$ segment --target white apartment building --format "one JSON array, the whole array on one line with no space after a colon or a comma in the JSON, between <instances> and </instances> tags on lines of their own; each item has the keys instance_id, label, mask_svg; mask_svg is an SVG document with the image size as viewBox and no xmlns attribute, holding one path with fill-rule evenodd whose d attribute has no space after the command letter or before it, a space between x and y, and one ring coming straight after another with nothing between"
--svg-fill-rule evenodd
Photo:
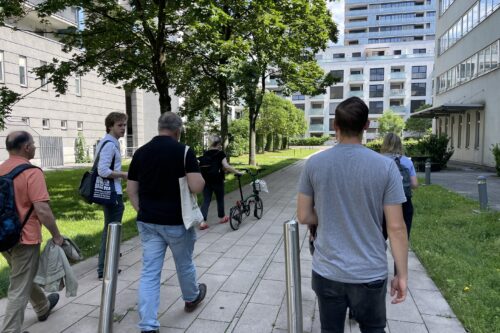
<instances>
[{"instance_id":1,"label":"white apartment building","mask_svg":"<svg viewBox=\"0 0 500 333\"><path fill-rule=\"evenodd\" d=\"M345 0L345 45L404 42L414 41L435 40L435 19L436 9L434 0Z\"/></svg>"},{"instance_id":2,"label":"white apartment building","mask_svg":"<svg viewBox=\"0 0 500 333\"><path fill-rule=\"evenodd\" d=\"M325 72L330 72L338 79L337 83L327 89L326 94L315 96L306 96L295 93L291 98L295 106L304 110L308 126L307 136L336 135L333 124L335 110L338 104L347 98L354 96L361 98L369 106L371 123L366 135L367 141L376 138L378 131L378 119L384 111L390 109L400 115L405 119L422 105L432 103L432 77L434 50L434 41L424 41L417 43L377 44L346 46L333 46L316 55L318 62ZM271 78L268 84L270 90L279 90L275 79Z\"/></svg>"},{"instance_id":3,"label":"white apartment building","mask_svg":"<svg viewBox=\"0 0 500 333\"><path fill-rule=\"evenodd\" d=\"M0 132L0 161L8 157L4 144L6 135L15 130L26 130L33 135L38 149L34 160L35 164L45 167L67 164L75 162L75 146L78 133L83 133L91 157L95 145L105 132L104 119L111 112L125 112L129 115L127 138L122 139L123 154L127 154L127 147L136 147L143 144L145 135L144 108L147 104L142 91L127 93L122 89L110 84L104 85L99 77L93 72L82 77L75 77L69 80L67 94L58 96L50 83L45 85L45 80L37 80L32 69L51 62L53 58L67 59L68 55L61 50L62 46L51 32L77 25L77 13L73 8L67 10L47 18L48 24L41 24L33 11L20 20L6 22L7 27L0 27L0 87L5 86L18 93L27 96L15 105L11 114L6 120L6 129ZM36 3L40 1L34 0L30 3ZM12 27L19 28L15 31Z\"/></svg>"},{"instance_id":4,"label":"white apartment building","mask_svg":"<svg viewBox=\"0 0 500 333\"><path fill-rule=\"evenodd\" d=\"M416 117L436 118L436 130L437 134L446 133L450 138L450 144L454 149L453 160L489 166L496 165L490 149L493 144L500 143L500 96L499 92L500 78L500 27L500 0L439 0L439 13L436 29L436 51L434 76L436 81L433 107L415 114Z\"/></svg>"}]
</instances>

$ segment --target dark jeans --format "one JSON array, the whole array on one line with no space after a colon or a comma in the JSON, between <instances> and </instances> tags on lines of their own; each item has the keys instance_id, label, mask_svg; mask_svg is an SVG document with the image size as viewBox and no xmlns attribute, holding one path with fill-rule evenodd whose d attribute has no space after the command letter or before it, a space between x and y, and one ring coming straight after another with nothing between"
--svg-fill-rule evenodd
<instances>
[{"instance_id":1,"label":"dark jeans","mask_svg":"<svg viewBox=\"0 0 500 333\"><path fill-rule=\"evenodd\" d=\"M379 280L368 283L356 284L343 283L329 280L312 271L312 288L317 295L320 315L321 329L321 333L344 333L344 327L346 316L346 311L348 307L352 310L355 319L359 324L360 329L362 333L385 333L386 319L386 305L385 301L387 284L387 280Z\"/></svg>"},{"instance_id":2,"label":"dark jeans","mask_svg":"<svg viewBox=\"0 0 500 333\"><path fill-rule=\"evenodd\" d=\"M101 238L101 242L98 260L98 265L97 272L100 277L103 273L106 249L108 226L111 222L121 222L123 217L124 207L122 195L117 195L117 201L115 205L103 205L104 217L104 226Z\"/></svg>"},{"instance_id":3,"label":"dark jeans","mask_svg":"<svg viewBox=\"0 0 500 333\"><path fill-rule=\"evenodd\" d=\"M212 194L215 193L217 203L218 217L222 219L225 215L224 206L224 181L211 183L207 182L203 190L203 196L204 200L201 209L205 221L206 221L209 207L212 199Z\"/></svg>"}]
</instances>

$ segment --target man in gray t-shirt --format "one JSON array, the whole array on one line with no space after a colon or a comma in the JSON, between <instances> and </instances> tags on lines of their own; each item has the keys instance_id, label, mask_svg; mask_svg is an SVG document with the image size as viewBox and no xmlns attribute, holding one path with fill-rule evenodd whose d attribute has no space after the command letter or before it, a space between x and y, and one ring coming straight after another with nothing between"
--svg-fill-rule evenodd
<instances>
[{"instance_id":1,"label":"man in gray t-shirt","mask_svg":"<svg viewBox=\"0 0 500 333\"><path fill-rule=\"evenodd\" d=\"M384 332L386 322L385 299L387 275L387 264L382 226L383 214L386 215L389 237L394 258L398 271L391 284L391 295L397 294L392 303L403 302L406 296L407 276L407 237L400 204L406 201L399 171L394 162L361 145L362 132L369 126L368 109L360 98L350 98L338 105L335 115L335 129L339 144L331 149L318 154L309 159L300 178L297 215L300 223L318 226L312 267L313 271L312 286L318 297L322 332L334 332L343 333L347 306L351 308L362 332L367 333Z\"/></svg>"}]
</instances>

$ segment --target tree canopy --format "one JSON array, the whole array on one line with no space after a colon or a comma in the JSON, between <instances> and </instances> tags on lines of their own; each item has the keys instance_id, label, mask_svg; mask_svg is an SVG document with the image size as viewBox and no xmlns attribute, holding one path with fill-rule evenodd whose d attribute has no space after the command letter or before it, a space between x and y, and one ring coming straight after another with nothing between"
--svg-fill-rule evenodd
<instances>
[{"instance_id":1,"label":"tree canopy","mask_svg":"<svg viewBox=\"0 0 500 333\"><path fill-rule=\"evenodd\" d=\"M401 134L405 124L401 116L398 115L391 110L386 110L380 118L378 118L379 126L379 135L384 136L388 133L394 133L398 135L402 135Z\"/></svg>"}]
</instances>

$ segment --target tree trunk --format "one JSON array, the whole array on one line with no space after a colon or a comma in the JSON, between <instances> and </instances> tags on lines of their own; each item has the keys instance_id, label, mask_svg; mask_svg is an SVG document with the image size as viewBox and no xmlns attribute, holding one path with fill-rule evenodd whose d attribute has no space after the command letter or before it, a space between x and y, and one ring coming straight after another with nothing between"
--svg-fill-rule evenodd
<instances>
[{"instance_id":1,"label":"tree trunk","mask_svg":"<svg viewBox=\"0 0 500 333\"><path fill-rule=\"evenodd\" d=\"M220 128L220 134L224 151L226 151L227 147L229 143L228 138L228 118L227 95L227 87L226 82L219 82L219 102L221 127Z\"/></svg>"},{"instance_id":2,"label":"tree trunk","mask_svg":"<svg viewBox=\"0 0 500 333\"><path fill-rule=\"evenodd\" d=\"M288 137L284 136L282 138L282 142L281 149L284 150L288 148Z\"/></svg>"},{"instance_id":3,"label":"tree trunk","mask_svg":"<svg viewBox=\"0 0 500 333\"><path fill-rule=\"evenodd\" d=\"M249 162L248 164L252 166L256 166L256 150L255 152L256 144L256 122L255 109L251 108L249 108L249 116L250 120L249 129Z\"/></svg>"},{"instance_id":4,"label":"tree trunk","mask_svg":"<svg viewBox=\"0 0 500 333\"><path fill-rule=\"evenodd\" d=\"M273 143L273 151L278 151L280 147L280 138L279 134L274 134Z\"/></svg>"},{"instance_id":5,"label":"tree trunk","mask_svg":"<svg viewBox=\"0 0 500 333\"><path fill-rule=\"evenodd\" d=\"M160 110L161 114L172 111L171 104L171 98L169 95L168 91L168 87L164 88L166 89L159 89L159 100Z\"/></svg>"},{"instance_id":6,"label":"tree trunk","mask_svg":"<svg viewBox=\"0 0 500 333\"><path fill-rule=\"evenodd\" d=\"M273 135L272 133L268 133L266 139L265 151L271 152L273 145Z\"/></svg>"}]
</instances>

